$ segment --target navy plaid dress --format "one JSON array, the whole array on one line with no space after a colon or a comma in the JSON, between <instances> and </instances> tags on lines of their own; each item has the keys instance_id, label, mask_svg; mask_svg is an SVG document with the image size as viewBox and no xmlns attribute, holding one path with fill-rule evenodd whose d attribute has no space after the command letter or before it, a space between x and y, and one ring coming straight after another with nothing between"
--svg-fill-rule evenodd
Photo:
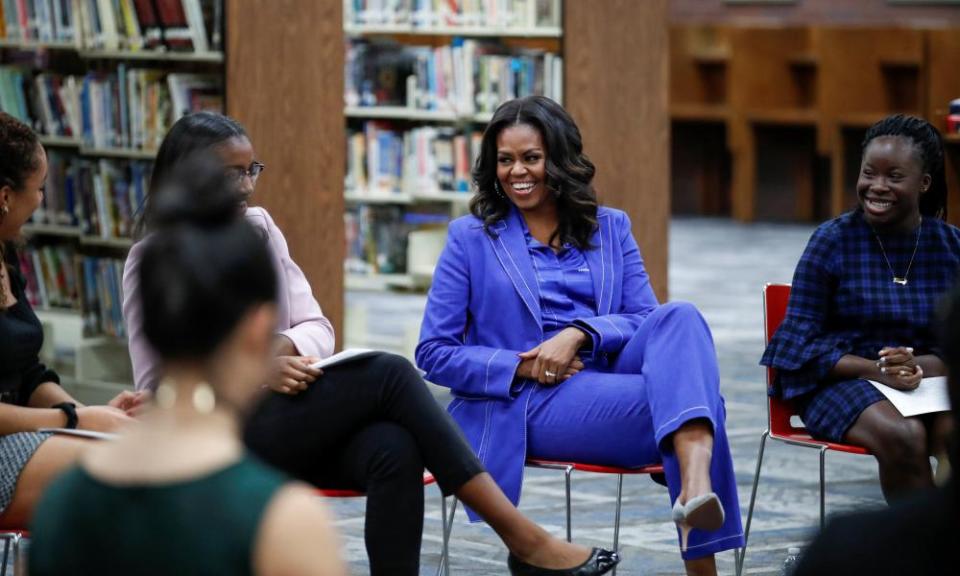
<instances>
[{"instance_id":1,"label":"navy plaid dress","mask_svg":"<svg viewBox=\"0 0 960 576\"><path fill-rule=\"evenodd\" d=\"M923 218L920 230L919 243L906 285L897 285L882 255L877 238L860 211L856 210L822 224L813 234L795 271L786 317L770 342L760 363L778 370L774 389L769 392L798 401L804 423L814 436L840 442L863 410L884 398L867 380L829 381L827 375L843 355L850 354L877 360L879 349L888 346L913 346L915 355L939 354L934 321L939 298L952 287L960 272L960 229L934 218ZM904 276L917 242L917 232L903 234L881 234L880 238L896 276Z\"/></svg>"}]
</instances>

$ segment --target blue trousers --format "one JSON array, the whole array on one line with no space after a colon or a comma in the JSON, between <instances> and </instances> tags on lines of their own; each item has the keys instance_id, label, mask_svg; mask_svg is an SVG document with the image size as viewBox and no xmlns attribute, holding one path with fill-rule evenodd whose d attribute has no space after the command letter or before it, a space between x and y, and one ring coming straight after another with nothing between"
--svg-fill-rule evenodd
<instances>
[{"instance_id":1,"label":"blue trousers","mask_svg":"<svg viewBox=\"0 0 960 576\"><path fill-rule=\"evenodd\" d=\"M721 500L726 516L724 525L714 532L692 530L684 558L691 559L743 546L743 533L733 465L725 429L725 407L719 392L719 372L710 328L692 304L675 302L663 305L656 309L627 343L608 372L587 369L554 388L538 386L531 396L527 414L529 457L631 467L662 462L672 504L681 491L679 463L672 445L672 433L694 418L709 421L713 428L714 444L710 472L713 489ZM669 519L671 511L665 506L664 517Z\"/></svg>"}]
</instances>

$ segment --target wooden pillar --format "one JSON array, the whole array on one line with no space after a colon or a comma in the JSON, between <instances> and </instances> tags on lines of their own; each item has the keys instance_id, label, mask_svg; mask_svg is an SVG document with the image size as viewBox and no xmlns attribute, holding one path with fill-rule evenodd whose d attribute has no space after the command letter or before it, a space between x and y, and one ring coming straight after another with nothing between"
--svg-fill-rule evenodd
<instances>
[{"instance_id":1,"label":"wooden pillar","mask_svg":"<svg viewBox=\"0 0 960 576\"><path fill-rule=\"evenodd\" d=\"M285 235L293 260L302 268L326 316L332 321L339 337L342 333L343 309L344 212L345 128L343 109L344 40L342 22L342 0L228 0L226 9L227 57L227 112L245 125L258 156L268 166L258 182L254 203L266 207Z\"/></svg>"},{"instance_id":2,"label":"wooden pillar","mask_svg":"<svg viewBox=\"0 0 960 576\"><path fill-rule=\"evenodd\" d=\"M657 296L663 301L667 298L668 231L670 218L668 79L669 40L666 0L578 0L564 3L564 14L565 106L577 122L583 135L585 152L597 166L596 186L602 203L626 211L630 218Z\"/></svg>"}]
</instances>

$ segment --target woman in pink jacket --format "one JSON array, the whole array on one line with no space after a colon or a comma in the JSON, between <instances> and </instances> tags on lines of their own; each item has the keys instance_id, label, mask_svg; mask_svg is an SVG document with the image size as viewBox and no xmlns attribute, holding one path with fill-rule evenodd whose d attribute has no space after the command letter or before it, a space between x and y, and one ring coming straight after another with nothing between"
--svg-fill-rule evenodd
<instances>
[{"instance_id":1,"label":"woman in pink jacket","mask_svg":"<svg viewBox=\"0 0 960 576\"><path fill-rule=\"evenodd\" d=\"M245 444L260 458L297 478L325 488L357 488L367 493L365 536L372 575L411 576L418 574L423 515L423 467L431 470L444 494L455 494L482 516L501 537L511 552L510 569L513 574L593 575L608 572L618 561L617 554L601 549L588 550L553 537L519 513L485 471L455 425L430 394L415 368L402 357L383 353L328 368L322 373L309 365L333 352L335 336L299 266L291 259L284 237L265 210L247 205L258 176L263 169L242 126L226 116L202 112L181 118L170 130L159 149L150 188L156 191L177 165L199 154L213 154L239 186L238 210L265 236L278 274L278 321L274 343L277 368L266 395L251 415L244 433ZM144 337L137 269L149 234L155 198L149 194L137 227L142 240L132 247L124 271L124 310L137 389L155 389L159 372L158 359Z\"/></svg>"}]
</instances>

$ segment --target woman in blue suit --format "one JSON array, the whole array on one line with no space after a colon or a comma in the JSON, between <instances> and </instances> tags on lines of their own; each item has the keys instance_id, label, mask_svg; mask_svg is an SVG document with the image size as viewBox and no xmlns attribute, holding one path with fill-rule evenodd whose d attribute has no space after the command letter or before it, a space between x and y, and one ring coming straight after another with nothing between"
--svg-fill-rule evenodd
<instances>
[{"instance_id":1,"label":"woman in blue suit","mask_svg":"<svg viewBox=\"0 0 960 576\"><path fill-rule=\"evenodd\" d=\"M416 359L430 381L450 387L455 397L449 408L485 466L515 503L519 499L524 460L528 457L578 461L630 467L663 462L688 574L716 574L713 553L743 545L734 472L724 428L725 410L719 391L719 374L710 330L696 309L687 303L658 304L625 213L598 205L591 182L596 168L583 153L579 130L564 109L547 98L533 96L508 102L500 106L485 132L474 174L478 189L469 215L453 221L430 290Z\"/></svg>"}]
</instances>

